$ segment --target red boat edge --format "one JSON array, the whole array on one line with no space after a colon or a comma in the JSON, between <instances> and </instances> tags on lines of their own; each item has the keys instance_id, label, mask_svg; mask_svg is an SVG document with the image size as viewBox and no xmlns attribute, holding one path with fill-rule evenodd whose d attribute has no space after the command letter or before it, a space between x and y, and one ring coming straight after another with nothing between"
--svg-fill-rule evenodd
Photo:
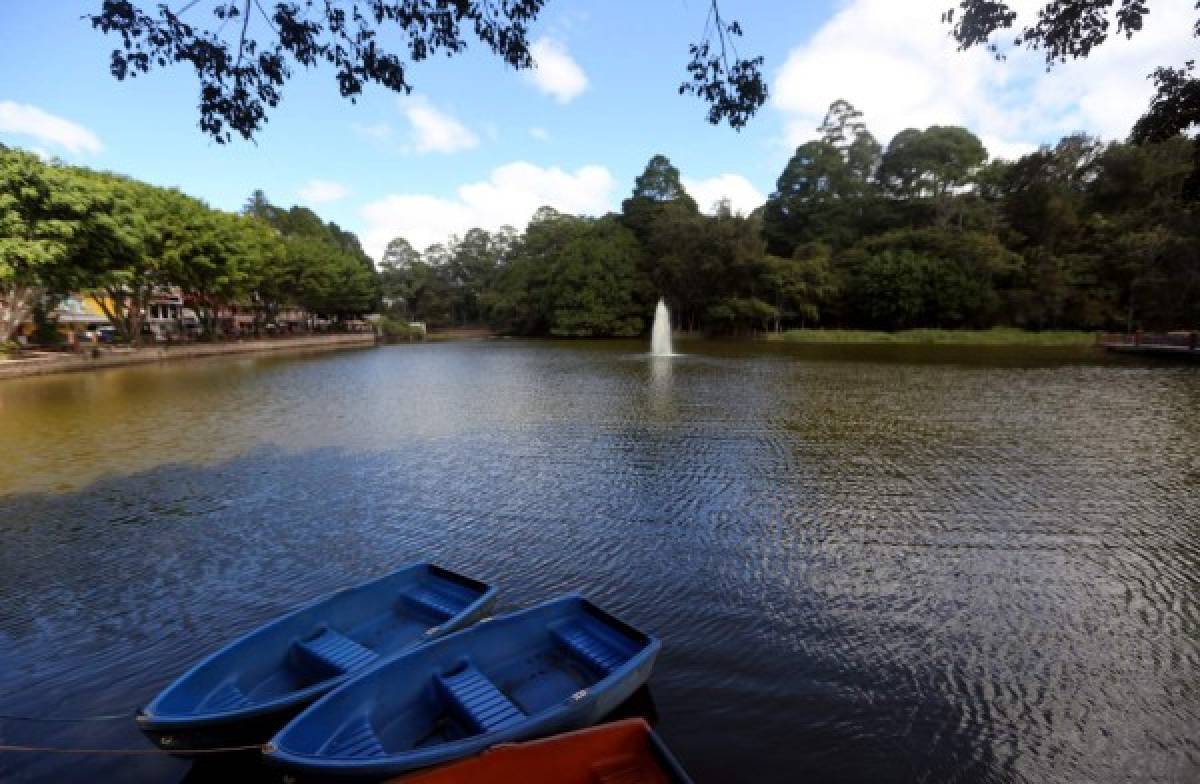
<instances>
[{"instance_id":1,"label":"red boat edge","mask_svg":"<svg viewBox=\"0 0 1200 784\"><path fill-rule=\"evenodd\" d=\"M644 719L632 718L528 742L498 745L474 757L430 770L392 779L390 784L505 784L535 781L554 781L558 784L593 784L610 780L640 784L692 784L691 779Z\"/></svg>"}]
</instances>

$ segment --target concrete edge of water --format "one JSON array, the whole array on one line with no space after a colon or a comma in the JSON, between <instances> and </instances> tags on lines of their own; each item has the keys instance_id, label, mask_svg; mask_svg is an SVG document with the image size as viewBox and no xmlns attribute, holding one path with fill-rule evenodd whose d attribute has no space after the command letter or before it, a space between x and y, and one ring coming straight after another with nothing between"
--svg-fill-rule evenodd
<instances>
[{"instance_id":1,"label":"concrete edge of water","mask_svg":"<svg viewBox=\"0 0 1200 784\"><path fill-rule=\"evenodd\" d=\"M376 345L376 337L370 333L347 334L249 340L226 343L198 344L168 347L154 346L136 349L104 350L97 356L74 354L14 360L0 360L0 381L7 379L92 370L130 365L248 353L281 352L309 352Z\"/></svg>"}]
</instances>

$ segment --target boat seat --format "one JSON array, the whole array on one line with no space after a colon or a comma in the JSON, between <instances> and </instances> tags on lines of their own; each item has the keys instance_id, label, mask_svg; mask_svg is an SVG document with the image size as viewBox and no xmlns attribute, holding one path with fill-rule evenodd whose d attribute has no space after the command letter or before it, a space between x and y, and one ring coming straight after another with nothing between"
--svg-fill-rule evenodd
<instances>
[{"instance_id":1,"label":"boat seat","mask_svg":"<svg viewBox=\"0 0 1200 784\"><path fill-rule=\"evenodd\" d=\"M310 659L339 673L346 673L360 668L378 659L378 654L347 637L331 629L325 628L316 637L295 642L295 647Z\"/></svg>"},{"instance_id":2,"label":"boat seat","mask_svg":"<svg viewBox=\"0 0 1200 784\"><path fill-rule=\"evenodd\" d=\"M405 594L406 598L417 606L434 615L440 620L445 620L457 614L462 607L453 599L430 589L424 589Z\"/></svg>"},{"instance_id":3,"label":"boat seat","mask_svg":"<svg viewBox=\"0 0 1200 784\"><path fill-rule=\"evenodd\" d=\"M363 758L384 756L386 752L374 729L365 715L359 715L344 726L327 744L323 751L326 755L345 758Z\"/></svg>"},{"instance_id":4,"label":"boat seat","mask_svg":"<svg viewBox=\"0 0 1200 784\"><path fill-rule=\"evenodd\" d=\"M453 674L436 674L435 681L458 717L464 721L476 732L490 732L506 728L525 719L522 711L479 670L468 662Z\"/></svg>"},{"instance_id":5,"label":"boat seat","mask_svg":"<svg viewBox=\"0 0 1200 784\"><path fill-rule=\"evenodd\" d=\"M628 657L625 653L580 625L576 624L562 629L556 629L553 633L558 642L573 654L606 676L626 661Z\"/></svg>"},{"instance_id":6,"label":"boat seat","mask_svg":"<svg viewBox=\"0 0 1200 784\"><path fill-rule=\"evenodd\" d=\"M232 681L222 685L208 696L200 707L207 712L219 712L233 710L250 704L250 699Z\"/></svg>"}]
</instances>

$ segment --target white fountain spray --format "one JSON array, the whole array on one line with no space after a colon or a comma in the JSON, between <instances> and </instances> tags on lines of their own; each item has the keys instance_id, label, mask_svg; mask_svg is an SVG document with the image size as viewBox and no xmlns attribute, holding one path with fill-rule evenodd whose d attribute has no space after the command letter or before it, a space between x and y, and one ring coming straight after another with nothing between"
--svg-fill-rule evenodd
<instances>
[{"instance_id":1,"label":"white fountain spray","mask_svg":"<svg viewBox=\"0 0 1200 784\"><path fill-rule=\"evenodd\" d=\"M670 316L664 299L660 298L656 308L652 331L652 342L651 351L654 356L673 356Z\"/></svg>"}]
</instances>

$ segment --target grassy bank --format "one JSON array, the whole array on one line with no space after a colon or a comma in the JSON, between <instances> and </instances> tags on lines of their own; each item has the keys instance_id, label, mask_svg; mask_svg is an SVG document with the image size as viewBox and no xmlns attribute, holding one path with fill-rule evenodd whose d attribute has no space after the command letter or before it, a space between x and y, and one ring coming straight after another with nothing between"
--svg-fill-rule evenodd
<instances>
[{"instance_id":1,"label":"grassy bank","mask_svg":"<svg viewBox=\"0 0 1200 784\"><path fill-rule=\"evenodd\" d=\"M978 345L1081 346L1095 344L1096 337L1094 333L1077 331L1047 331L1035 332L1012 328L995 328L988 330L965 330L917 329L892 332L854 330L839 330L807 329L789 330L781 334L771 334L768 339L799 343L823 343L870 344L878 343L913 344Z\"/></svg>"}]
</instances>

